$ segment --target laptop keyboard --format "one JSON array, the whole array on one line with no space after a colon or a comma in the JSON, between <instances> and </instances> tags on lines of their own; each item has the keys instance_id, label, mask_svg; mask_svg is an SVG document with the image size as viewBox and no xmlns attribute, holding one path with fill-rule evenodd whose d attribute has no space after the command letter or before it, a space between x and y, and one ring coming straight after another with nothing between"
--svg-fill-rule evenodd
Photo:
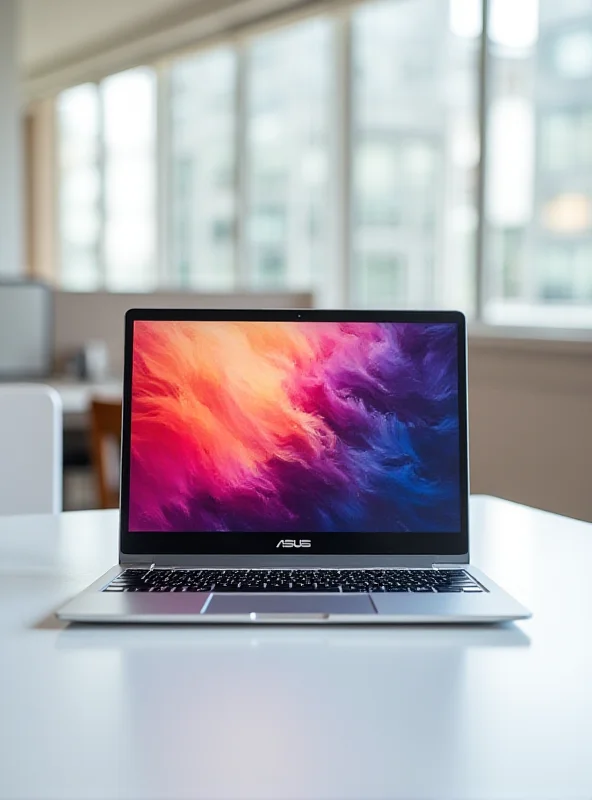
<instances>
[{"instance_id":1,"label":"laptop keyboard","mask_svg":"<svg viewBox=\"0 0 592 800\"><path fill-rule=\"evenodd\" d=\"M170 568L136 569L128 568L102 590L108 592L221 592L326 592L330 593L401 592L436 592L440 593L483 592L483 588L464 570L452 569L439 570L431 569L302 569L298 570L280 569L192 569Z\"/></svg>"}]
</instances>

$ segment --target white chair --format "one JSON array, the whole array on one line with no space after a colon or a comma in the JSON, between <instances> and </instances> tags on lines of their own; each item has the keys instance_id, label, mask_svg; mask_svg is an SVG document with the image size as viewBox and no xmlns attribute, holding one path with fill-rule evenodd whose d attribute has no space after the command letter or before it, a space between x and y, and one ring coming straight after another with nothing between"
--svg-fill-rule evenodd
<instances>
[{"instance_id":1,"label":"white chair","mask_svg":"<svg viewBox=\"0 0 592 800\"><path fill-rule=\"evenodd\" d=\"M0 515L47 513L59 513L62 509L62 431L63 425L61 399L55 390L47 386L36 384L0 384Z\"/></svg>"}]
</instances>

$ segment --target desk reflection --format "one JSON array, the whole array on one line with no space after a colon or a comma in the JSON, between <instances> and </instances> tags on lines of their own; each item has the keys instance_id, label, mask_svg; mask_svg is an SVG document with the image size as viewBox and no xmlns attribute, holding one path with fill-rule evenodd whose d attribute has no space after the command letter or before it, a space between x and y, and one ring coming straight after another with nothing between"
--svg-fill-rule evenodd
<instances>
[{"instance_id":1,"label":"desk reflection","mask_svg":"<svg viewBox=\"0 0 592 800\"><path fill-rule=\"evenodd\" d=\"M226 796L239 796L238 787L266 787L278 796L286 792L286 779L290 776L291 796L306 796L311 785L320 791L331 786L331 772L342 768L352 775L363 752L375 765L375 780L381 785L395 769L403 769L419 746L432 754L430 769L445 770L451 759L460 759L474 703L469 689L476 664L484 660L500 669L530 643L528 637L515 625L482 627L440 626L372 629L350 626L340 628L280 627L104 626L72 625L57 636L57 647L69 673L83 675L97 701L97 715L106 736L114 725L126 757L148 766L148 773L165 769L175 776L175 784L228 791Z\"/></svg>"}]
</instances>

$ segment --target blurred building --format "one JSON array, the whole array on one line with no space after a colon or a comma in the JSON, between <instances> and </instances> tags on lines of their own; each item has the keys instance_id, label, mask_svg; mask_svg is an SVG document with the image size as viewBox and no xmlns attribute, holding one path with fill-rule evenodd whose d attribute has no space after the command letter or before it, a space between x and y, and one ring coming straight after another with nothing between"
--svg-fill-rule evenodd
<instances>
[{"instance_id":1,"label":"blurred building","mask_svg":"<svg viewBox=\"0 0 592 800\"><path fill-rule=\"evenodd\" d=\"M589 0L543 1L516 5L507 23L514 40L491 42L490 145L488 212L491 245L488 256L492 321L520 323L528 313L534 325L554 320L558 324L589 324L592 285L592 4Z\"/></svg>"}]
</instances>

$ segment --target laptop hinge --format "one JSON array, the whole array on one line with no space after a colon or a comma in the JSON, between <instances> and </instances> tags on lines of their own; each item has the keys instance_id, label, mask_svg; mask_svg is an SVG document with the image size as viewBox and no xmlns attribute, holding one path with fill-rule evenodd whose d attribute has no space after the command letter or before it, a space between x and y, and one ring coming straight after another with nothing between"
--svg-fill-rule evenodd
<instances>
[{"instance_id":1,"label":"laptop hinge","mask_svg":"<svg viewBox=\"0 0 592 800\"><path fill-rule=\"evenodd\" d=\"M465 563L433 563L431 567L435 570L446 569L466 569L468 565Z\"/></svg>"}]
</instances>

